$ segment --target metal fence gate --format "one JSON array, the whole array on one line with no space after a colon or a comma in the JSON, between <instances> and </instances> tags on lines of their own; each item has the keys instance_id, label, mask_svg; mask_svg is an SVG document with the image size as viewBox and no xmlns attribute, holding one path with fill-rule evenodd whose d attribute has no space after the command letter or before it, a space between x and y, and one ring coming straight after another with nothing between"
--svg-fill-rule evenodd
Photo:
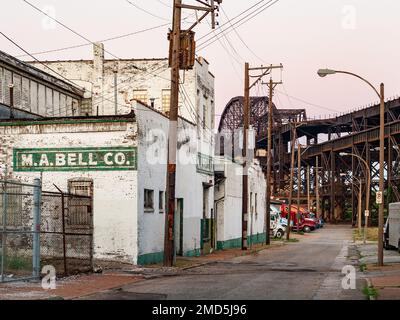
<instances>
[{"instance_id":1,"label":"metal fence gate","mask_svg":"<svg viewBox=\"0 0 400 320\"><path fill-rule=\"evenodd\" d=\"M55 192L42 191L40 179L35 179L34 184L24 183L13 180L0 180L0 282L35 279L39 279L41 268L46 265L50 265L54 267L58 276L90 271L92 267L93 247L93 225L92 196Z\"/></svg>"}]
</instances>

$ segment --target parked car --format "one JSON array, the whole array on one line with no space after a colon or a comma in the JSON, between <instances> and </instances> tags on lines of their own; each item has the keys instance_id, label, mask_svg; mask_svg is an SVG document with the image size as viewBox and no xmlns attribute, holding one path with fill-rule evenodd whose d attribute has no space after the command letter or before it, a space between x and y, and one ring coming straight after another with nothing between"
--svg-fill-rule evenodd
<instances>
[{"instance_id":1,"label":"parked car","mask_svg":"<svg viewBox=\"0 0 400 320\"><path fill-rule=\"evenodd\" d=\"M396 248L400 254L400 203L390 203L389 206L389 215L385 224L384 233L384 237L383 241L384 245L387 249Z\"/></svg>"}]
</instances>

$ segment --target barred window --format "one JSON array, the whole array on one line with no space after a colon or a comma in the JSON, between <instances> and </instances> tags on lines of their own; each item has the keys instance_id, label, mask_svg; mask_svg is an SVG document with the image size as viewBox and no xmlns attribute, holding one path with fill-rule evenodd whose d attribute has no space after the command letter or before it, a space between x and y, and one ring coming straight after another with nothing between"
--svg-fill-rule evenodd
<instances>
[{"instance_id":1,"label":"barred window","mask_svg":"<svg viewBox=\"0 0 400 320\"><path fill-rule=\"evenodd\" d=\"M22 186L14 184L11 180L8 184L7 182L6 193L5 191L5 187L3 183L0 186L0 225L3 225L4 212L6 212L6 226L18 227L22 225ZM7 206L4 204L7 203Z\"/></svg>"},{"instance_id":2,"label":"barred window","mask_svg":"<svg viewBox=\"0 0 400 320\"><path fill-rule=\"evenodd\" d=\"M70 180L68 183L68 190L69 194L68 201L68 217L67 221L70 226L74 226L91 227L92 223L91 211L91 199L93 192L93 181L89 179L84 180ZM74 197L75 194L78 197Z\"/></svg>"}]
</instances>

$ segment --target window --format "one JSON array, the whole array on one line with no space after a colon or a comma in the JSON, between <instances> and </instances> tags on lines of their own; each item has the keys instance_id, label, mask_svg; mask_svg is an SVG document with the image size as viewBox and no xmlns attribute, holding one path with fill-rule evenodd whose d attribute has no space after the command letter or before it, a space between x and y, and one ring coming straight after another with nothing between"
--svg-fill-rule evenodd
<instances>
[{"instance_id":1,"label":"window","mask_svg":"<svg viewBox=\"0 0 400 320\"><path fill-rule=\"evenodd\" d=\"M134 90L133 93L133 99L140 101L145 104L148 104L148 94L147 90Z\"/></svg>"},{"instance_id":2,"label":"window","mask_svg":"<svg viewBox=\"0 0 400 320\"><path fill-rule=\"evenodd\" d=\"M154 192L153 190L145 189L144 192L144 210L147 212L154 211Z\"/></svg>"},{"instance_id":3,"label":"window","mask_svg":"<svg viewBox=\"0 0 400 320\"><path fill-rule=\"evenodd\" d=\"M7 206L6 225L8 226L15 227L22 226L22 186L14 184L10 180L7 186L7 190L6 194ZM4 201L4 184L0 184L0 225L4 224L3 223Z\"/></svg>"},{"instance_id":4,"label":"window","mask_svg":"<svg viewBox=\"0 0 400 320\"><path fill-rule=\"evenodd\" d=\"M256 192L255 195L255 205L254 206L255 210L254 208L255 212L255 217L257 218L258 213L257 210L257 198L258 194Z\"/></svg>"},{"instance_id":5,"label":"window","mask_svg":"<svg viewBox=\"0 0 400 320\"><path fill-rule=\"evenodd\" d=\"M170 108L171 91L168 89L164 90L162 90L162 112L169 112Z\"/></svg>"},{"instance_id":6,"label":"window","mask_svg":"<svg viewBox=\"0 0 400 320\"><path fill-rule=\"evenodd\" d=\"M207 110L206 105L203 105L203 117L202 124L204 131L206 128L206 124L207 114Z\"/></svg>"},{"instance_id":7,"label":"window","mask_svg":"<svg viewBox=\"0 0 400 320\"><path fill-rule=\"evenodd\" d=\"M163 213L164 212L165 202L164 191L159 191L159 213Z\"/></svg>"},{"instance_id":8,"label":"window","mask_svg":"<svg viewBox=\"0 0 400 320\"><path fill-rule=\"evenodd\" d=\"M69 194L68 199L67 223L69 226L88 227L92 227L92 205L93 185L93 181L90 179L74 179L69 181L68 182L68 190Z\"/></svg>"},{"instance_id":9,"label":"window","mask_svg":"<svg viewBox=\"0 0 400 320\"><path fill-rule=\"evenodd\" d=\"M250 196L250 213L252 214L254 213L253 200L253 194L251 191Z\"/></svg>"}]
</instances>

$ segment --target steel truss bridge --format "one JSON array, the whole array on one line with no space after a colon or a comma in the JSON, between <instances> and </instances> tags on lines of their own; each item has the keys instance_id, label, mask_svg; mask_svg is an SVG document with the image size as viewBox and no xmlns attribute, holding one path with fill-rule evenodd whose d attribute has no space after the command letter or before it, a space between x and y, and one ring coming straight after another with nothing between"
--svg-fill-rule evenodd
<instances>
[{"instance_id":1,"label":"steel truss bridge","mask_svg":"<svg viewBox=\"0 0 400 320\"><path fill-rule=\"evenodd\" d=\"M316 207L317 185L320 199L320 212L327 221L339 221L344 219L346 211L351 212L353 223L358 211L359 183L361 179L363 199L367 191L366 180L367 174L371 173L371 200L372 220L374 220L375 191L379 188L379 104L370 107L327 119L313 120L307 119L305 110L301 109L281 110L274 106L273 153L273 195L278 198L285 199L289 198L289 184L291 165L290 145L294 135L305 143L300 148L296 145L296 160L297 152L301 151L301 167L297 168L297 161L295 161L295 172L293 194L294 202L297 198L297 190L300 189L302 205L307 203L307 199L311 199L312 207ZM396 98L385 103L385 202L387 207L388 203L400 201L400 99ZM268 97L251 98L251 119L250 124L255 128L256 136L256 148L266 150L267 140ZM243 98L238 97L231 100L226 107L222 115L219 127L219 131L226 129L234 130L242 127L243 119ZM369 173L363 162L356 157L340 155L342 153L350 153L355 154L366 160L370 167ZM361 201L362 213L365 209L365 201ZM325 142L320 141L321 135L328 138ZM302 178L298 182L297 175L299 170ZM261 163L265 166L265 158L260 158Z\"/></svg>"}]
</instances>

